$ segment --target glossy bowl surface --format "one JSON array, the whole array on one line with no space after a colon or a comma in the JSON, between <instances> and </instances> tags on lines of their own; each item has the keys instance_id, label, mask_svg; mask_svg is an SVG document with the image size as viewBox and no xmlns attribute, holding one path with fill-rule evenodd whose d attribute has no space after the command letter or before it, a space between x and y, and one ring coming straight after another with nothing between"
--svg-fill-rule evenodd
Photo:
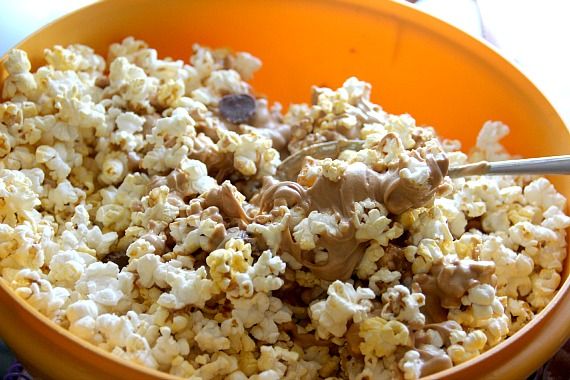
<instances>
[{"instance_id":1,"label":"glossy bowl surface","mask_svg":"<svg viewBox=\"0 0 570 380\"><path fill-rule=\"evenodd\" d=\"M567 154L570 150L570 134L553 108L529 80L490 47L447 24L400 3L377 0L201 0L185 1L163 0L115 0L96 3L62 18L42 29L17 46L28 52L35 67L42 62L42 49L56 44L85 43L105 56L109 45L131 35L145 40L162 55L188 60L193 43L248 51L262 59L264 65L252 83L259 92L283 103L308 101L312 84L337 87L349 76L355 75L373 84L373 99L391 113L410 113L421 124L433 125L442 136L462 140L466 149L473 145L478 130L485 120L501 120L511 126L511 135L504 141L511 152L528 156ZM44 379L174 379L168 375L124 362L82 341L56 326L15 296L2 279L0 283L0 334L30 369ZM570 301L567 259L563 287L550 305L533 321L512 338L473 360L428 378L433 379L522 379L547 360L570 335ZM570 198L570 178L552 178L559 191ZM7 74L0 69L0 80Z\"/></svg>"}]
</instances>

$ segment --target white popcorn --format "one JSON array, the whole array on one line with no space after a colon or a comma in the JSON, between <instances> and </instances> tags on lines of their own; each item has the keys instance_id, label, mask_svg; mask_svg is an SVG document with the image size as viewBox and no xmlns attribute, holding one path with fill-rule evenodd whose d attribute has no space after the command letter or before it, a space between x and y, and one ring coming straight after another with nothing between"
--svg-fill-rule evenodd
<instances>
[{"instance_id":1,"label":"white popcorn","mask_svg":"<svg viewBox=\"0 0 570 380\"><path fill-rule=\"evenodd\" d=\"M241 81L239 73L234 70L216 70L211 73L206 83L209 89L215 94L219 96L230 93L234 93L238 94L243 93L247 93L248 91L247 85Z\"/></svg>"},{"instance_id":2,"label":"white popcorn","mask_svg":"<svg viewBox=\"0 0 570 380\"><path fill-rule=\"evenodd\" d=\"M171 290L169 293L163 293L157 301L159 305L171 309L179 309L189 305L195 305L199 307L203 306L205 302L211 298L212 286L212 281L206 278L206 271L204 267L200 267L198 270L194 271L183 270L176 268L178 270L169 271L161 275L166 283L170 286Z\"/></svg>"},{"instance_id":3,"label":"white popcorn","mask_svg":"<svg viewBox=\"0 0 570 380\"><path fill-rule=\"evenodd\" d=\"M150 98L155 94L157 90L158 80L145 74L144 70L128 62L126 58L122 57L118 57L110 64L109 73L110 88L115 90L121 93L124 99L135 104L139 104L143 106L147 106Z\"/></svg>"},{"instance_id":4,"label":"white popcorn","mask_svg":"<svg viewBox=\"0 0 570 380\"><path fill-rule=\"evenodd\" d=\"M307 217L294 227L293 236L299 244L301 249L308 250L315 248L320 234L325 234L331 236L338 235L337 228L338 230L337 221L333 215L312 211Z\"/></svg>"},{"instance_id":5,"label":"white popcorn","mask_svg":"<svg viewBox=\"0 0 570 380\"><path fill-rule=\"evenodd\" d=\"M385 216L381 210L375 208L369 211L369 213L362 215L362 222L357 222L356 226L357 230L355 236L357 239L364 240L375 240L380 246L386 246L389 241L397 238L403 234L403 228L399 223L395 223L390 227L391 220Z\"/></svg>"},{"instance_id":6,"label":"white popcorn","mask_svg":"<svg viewBox=\"0 0 570 380\"><path fill-rule=\"evenodd\" d=\"M363 257L358 266L356 272L359 278L364 279L368 278L372 275L377 271L377 267L376 263L384 254L384 249L377 242L373 242L366 250Z\"/></svg>"},{"instance_id":7,"label":"white popcorn","mask_svg":"<svg viewBox=\"0 0 570 380\"><path fill-rule=\"evenodd\" d=\"M440 208L447 220L449 225L450 231L455 238L459 238L465 231L467 221L464 213L460 210L460 206L453 200L446 198L437 198L435 202L436 207Z\"/></svg>"},{"instance_id":8,"label":"white popcorn","mask_svg":"<svg viewBox=\"0 0 570 380\"><path fill-rule=\"evenodd\" d=\"M551 241L555 241L557 239L557 235L550 229L527 222L520 222L509 228L509 236L511 241L516 244L523 246L523 247L536 246L541 242L547 243Z\"/></svg>"},{"instance_id":9,"label":"white popcorn","mask_svg":"<svg viewBox=\"0 0 570 380\"><path fill-rule=\"evenodd\" d=\"M534 263L532 259L526 255L517 253L506 247L501 239L497 237L489 237L482 245L480 251L480 258L483 260L490 260L495 262L495 272L497 276L497 291L499 295L505 295L516 298L520 295L524 296L528 295L531 290L531 285L530 276L533 271Z\"/></svg>"},{"instance_id":10,"label":"white popcorn","mask_svg":"<svg viewBox=\"0 0 570 380\"><path fill-rule=\"evenodd\" d=\"M16 226L18 220L37 220L40 214L34 208L40 204L39 196L32 190L32 181L22 173L18 171L0 169L0 198L2 202L0 205L0 222Z\"/></svg>"},{"instance_id":11,"label":"white popcorn","mask_svg":"<svg viewBox=\"0 0 570 380\"><path fill-rule=\"evenodd\" d=\"M2 94L2 98L7 99L17 96L19 94L29 97L33 97L34 93L37 88L37 84L32 74L30 74L31 65L28 59L26 52L18 49L12 49L8 54L6 61L3 63L5 68L9 75L4 82Z\"/></svg>"},{"instance_id":12,"label":"white popcorn","mask_svg":"<svg viewBox=\"0 0 570 380\"><path fill-rule=\"evenodd\" d=\"M96 262L96 258L88 254L71 250L59 252L53 256L49 264L50 271L47 278L54 284L60 285L69 288L73 288L76 283L85 271L86 267Z\"/></svg>"},{"instance_id":13,"label":"white popcorn","mask_svg":"<svg viewBox=\"0 0 570 380\"><path fill-rule=\"evenodd\" d=\"M28 223L18 225L14 228L7 224L0 224L0 258L0 262L3 268L24 269L22 268L33 269L38 269L44 266L46 258L45 252L39 244L37 244L39 239L35 236L33 226Z\"/></svg>"},{"instance_id":14,"label":"white popcorn","mask_svg":"<svg viewBox=\"0 0 570 380\"><path fill-rule=\"evenodd\" d=\"M274 343L277 339L279 335L277 328L277 324L283 323L291 321L291 312L284 306L280 300L274 297L270 297L265 293L257 293L251 298L232 298L230 299L234 307L232 311L232 316L241 322L245 328L252 328L252 335L257 339L270 343Z\"/></svg>"},{"instance_id":15,"label":"white popcorn","mask_svg":"<svg viewBox=\"0 0 570 380\"><path fill-rule=\"evenodd\" d=\"M85 193L81 190L73 186L68 180L63 180L65 181L60 182L55 189L50 189L48 195L48 204L53 207L54 211L62 211L68 208L71 208L77 205L81 199L85 197Z\"/></svg>"},{"instance_id":16,"label":"white popcorn","mask_svg":"<svg viewBox=\"0 0 570 380\"><path fill-rule=\"evenodd\" d=\"M183 158L180 164L180 169L188 175L188 189L185 190L186 194L201 194L210 190L217 186L217 183L214 178L208 176L207 168L205 164L197 160Z\"/></svg>"},{"instance_id":17,"label":"white popcorn","mask_svg":"<svg viewBox=\"0 0 570 380\"><path fill-rule=\"evenodd\" d=\"M375 294L372 290L365 288L359 288L355 290L351 284L342 282L337 280L330 285L327 291L328 296L326 300L317 302L310 306L310 313L311 319L317 328L318 337L327 338L331 335L338 337L343 336L346 332L348 321L352 320L357 323L363 321L372 306L370 300L375 298Z\"/></svg>"},{"instance_id":18,"label":"white popcorn","mask_svg":"<svg viewBox=\"0 0 570 380\"><path fill-rule=\"evenodd\" d=\"M399 361L399 366L402 371L404 375L404 379L409 380L413 380L421 378L421 370L424 362L420 359L420 355L418 351L414 350L410 350L405 353L403 358Z\"/></svg>"},{"instance_id":19,"label":"white popcorn","mask_svg":"<svg viewBox=\"0 0 570 380\"><path fill-rule=\"evenodd\" d=\"M505 152L505 148L498 142L509 133L509 128L501 122L494 122L488 121L483 126L477 138L476 145L473 152L471 154L475 161L485 160L492 161L496 161L508 159L509 155Z\"/></svg>"},{"instance_id":20,"label":"white popcorn","mask_svg":"<svg viewBox=\"0 0 570 380\"><path fill-rule=\"evenodd\" d=\"M464 362L479 355L487 342L487 336L480 330L475 330L469 333L459 330L453 330L450 336L451 344L446 350L454 364L459 364Z\"/></svg>"},{"instance_id":21,"label":"white popcorn","mask_svg":"<svg viewBox=\"0 0 570 380\"><path fill-rule=\"evenodd\" d=\"M117 265L110 262L107 263L95 262L88 265L79 279L76 284L76 290L86 298L90 299L101 305L108 306L117 306L120 300L126 296L120 287L119 277L118 279L119 271Z\"/></svg>"},{"instance_id":22,"label":"white popcorn","mask_svg":"<svg viewBox=\"0 0 570 380\"><path fill-rule=\"evenodd\" d=\"M528 298L528 302L535 308L543 308L554 295L561 281L561 277L554 269L543 269L537 274L535 273L531 275L532 291Z\"/></svg>"},{"instance_id":23,"label":"white popcorn","mask_svg":"<svg viewBox=\"0 0 570 380\"><path fill-rule=\"evenodd\" d=\"M94 53L93 49L81 44L75 44L64 48L61 46L57 45L52 49L45 49L44 53L46 60L50 66L57 70L66 71L66 70L79 71L94 71L103 72L105 65L104 59Z\"/></svg>"},{"instance_id":24,"label":"white popcorn","mask_svg":"<svg viewBox=\"0 0 570 380\"><path fill-rule=\"evenodd\" d=\"M417 246L422 239L432 239L444 245L453 242L453 235L452 235L443 212L437 207L433 207L426 211L419 214L419 215L411 227L412 239L412 243Z\"/></svg>"},{"instance_id":25,"label":"white popcorn","mask_svg":"<svg viewBox=\"0 0 570 380\"><path fill-rule=\"evenodd\" d=\"M425 316L421 313L420 309L425 303L425 297L422 293L410 291L408 288L402 285L397 285L387 289L385 293L382 294L382 300L384 304L381 314L382 318L389 320L396 320L406 322L411 326L422 326L425 322Z\"/></svg>"},{"instance_id":26,"label":"white popcorn","mask_svg":"<svg viewBox=\"0 0 570 380\"><path fill-rule=\"evenodd\" d=\"M245 176L255 176L259 178L268 175L274 175L277 167L280 163L279 154L276 150L272 148L272 141L258 133L255 129L249 128L246 133L239 135L235 132L219 130L217 131L219 137L218 146L221 152L226 152L233 153L233 158L234 168Z\"/></svg>"},{"instance_id":27,"label":"white popcorn","mask_svg":"<svg viewBox=\"0 0 570 380\"><path fill-rule=\"evenodd\" d=\"M396 350L397 346L411 346L411 341L408 329L405 325L397 321L387 321L379 317L374 317L364 320L360 325L359 336L364 340L360 345L360 350L365 356L372 357L382 357L390 355Z\"/></svg>"},{"instance_id":28,"label":"white popcorn","mask_svg":"<svg viewBox=\"0 0 570 380\"><path fill-rule=\"evenodd\" d=\"M566 200L565 197L558 193L547 179L543 178L539 178L527 185L524 190L524 195L530 204L535 205L546 211L551 206L555 206L560 209L565 209Z\"/></svg>"},{"instance_id":29,"label":"white popcorn","mask_svg":"<svg viewBox=\"0 0 570 380\"><path fill-rule=\"evenodd\" d=\"M219 324L213 320L204 319L200 320L196 320L193 329L196 332L195 339L201 349L207 352L213 353L230 348L230 342L228 338L222 334Z\"/></svg>"},{"instance_id":30,"label":"white popcorn","mask_svg":"<svg viewBox=\"0 0 570 380\"><path fill-rule=\"evenodd\" d=\"M381 268L376 272L369 278L369 288L373 290L375 294L379 296L383 294L384 291L379 287L379 283L383 283L389 285L395 285L401 277L401 273L396 271L391 271L385 268Z\"/></svg>"},{"instance_id":31,"label":"white popcorn","mask_svg":"<svg viewBox=\"0 0 570 380\"><path fill-rule=\"evenodd\" d=\"M233 69L237 71L240 75L242 79L246 80L250 80L255 72L261 67L261 61L257 58L246 52L241 52L236 55L235 61L233 63Z\"/></svg>"},{"instance_id":32,"label":"white popcorn","mask_svg":"<svg viewBox=\"0 0 570 380\"><path fill-rule=\"evenodd\" d=\"M93 340L94 336L96 333L96 319L99 315L99 311L96 303L90 300L80 300L71 304L67 307L66 314L67 319L71 322L69 328L70 332L79 337L88 340Z\"/></svg>"},{"instance_id":33,"label":"white popcorn","mask_svg":"<svg viewBox=\"0 0 570 380\"><path fill-rule=\"evenodd\" d=\"M264 240L269 248L274 252L277 251L281 242L282 236L283 231L288 227L287 222L288 224L289 217L285 216L280 222L276 223L269 223L264 225L256 223L252 223L247 226L247 232L260 235ZM300 269L298 268L292 268L295 269Z\"/></svg>"},{"instance_id":34,"label":"white popcorn","mask_svg":"<svg viewBox=\"0 0 570 380\"><path fill-rule=\"evenodd\" d=\"M551 206L543 213L544 219L541 224L541 226L548 228L552 230L564 230L570 226L570 217L564 214L562 210L554 206Z\"/></svg>"},{"instance_id":35,"label":"white popcorn","mask_svg":"<svg viewBox=\"0 0 570 380\"><path fill-rule=\"evenodd\" d=\"M436 241L432 239L422 239L415 250L411 247L407 247L404 251L404 254L407 260L412 263L412 270L414 274L423 273L427 273L431 269L433 262L438 262L444 257L440 247L438 246Z\"/></svg>"},{"instance_id":36,"label":"white popcorn","mask_svg":"<svg viewBox=\"0 0 570 380\"><path fill-rule=\"evenodd\" d=\"M53 287L50 282L42 278L38 272L27 269L23 269L17 273L16 280L17 283L27 283L27 286L15 287L15 293L27 301L30 305L49 318L53 320L57 320L61 318L62 313L61 309L71 294L67 289L60 287Z\"/></svg>"},{"instance_id":37,"label":"white popcorn","mask_svg":"<svg viewBox=\"0 0 570 380\"><path fill-rule=\"evenodd\" d=\"M263 252L262 254L248 272L252 280L255 291L260 292L268 292L279 289L283 284L283 280L277 276L285 271L286 264L277 256L273 255L271 251L268 250Z\"/></svg>"}]
</instances>

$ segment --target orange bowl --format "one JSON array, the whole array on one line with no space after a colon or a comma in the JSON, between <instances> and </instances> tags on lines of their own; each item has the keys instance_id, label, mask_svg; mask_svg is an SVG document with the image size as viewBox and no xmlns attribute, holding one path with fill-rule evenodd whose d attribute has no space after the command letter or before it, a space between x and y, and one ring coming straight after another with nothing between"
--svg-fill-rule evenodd
<instances>
[{"instance_id":1,"label":"orange bowl","mask_svg":"<svg viewBox=\"0 0 570 380\"><path fill-rule=\"evenodd\" d=\"M570 134L553 108L537 89L524 75L487 45L447 24L400 3L376 0L252 0L245 2L236 0L178 1L133 0L100 2L64 17L39 31L16 47L26 50L35 66L41 63L43 48L57 44L84 43L106 56L107 46L129 35L145 40L161 54L183 59L189 58L193 43L248 51L262 59L264 66L253 80L254 87L272 99L283 103L309 101L310 85L339 86L346 77L354 75L374 85L373 99L392 113L410 113L421 124L434 125L442 136L459 139L468 147L472 144L482 123L489 119L505 121L513 130L505 143L511 152L528 156L564 154L570 150ZM30 370L44 379L175 379L169 375L124 362L108 353L82 341L50 321L21 300L0 279L0 334ZM473 360L432 376L428 379L521 379L530 374L554 353L570 335L570 301L568 273L570 260L566 260L562 288L545 310L513 337ZM558 190L570 198L570 178L551 178ZM0 80L7 75L0 67Z\"/></svg>"}]
</instances>

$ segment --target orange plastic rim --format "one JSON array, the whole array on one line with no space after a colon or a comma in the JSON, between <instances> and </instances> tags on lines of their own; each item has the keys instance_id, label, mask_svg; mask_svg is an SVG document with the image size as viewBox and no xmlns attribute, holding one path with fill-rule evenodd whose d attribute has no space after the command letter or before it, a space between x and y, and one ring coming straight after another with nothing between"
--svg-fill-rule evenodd
<instances>
[{"instance_id":1,"label":"orange plastic rim","mask_svg":"<svg viewBox=\"0 0 570 380\"><path fill-rule=\"evenodd\" d=\"M467 148L472 144L482 123L487 120L501 120L511 126L511 135L505 142L511 152L528 156L567 154L570 146L570 134L551 105L528 79L490 47L447 24L401 3L377 0L252 0L245 2L234 0L155 1L151 0L117 0L97 3L66 16L40 30L17 46L27 51L34 65L42 63L42 49L57 44L83 43L93 47L105 57L108 45L130 35L146 40L159 54L187 60L193 43L249 51L263 60L264 66L253 80L254 88L281 103L308 101L312 84L336 87L353 74L373 84L373 99L392 113L409 112L421 124L434 125L442 136L461 140ZM33 372L46 379L175 379L169 375L126 362L75 337L67 331L55 325L20 299L0 279L0 335ZM555 352L570 336L569 260L565 261L564 284L545 310L513 337L475 359L424 379L522 379L529 375ZM558 190L570 197L570 180L563 177L552 178ZM0 67L0 80L7 75Z\"/></svg>"}]
</instances>

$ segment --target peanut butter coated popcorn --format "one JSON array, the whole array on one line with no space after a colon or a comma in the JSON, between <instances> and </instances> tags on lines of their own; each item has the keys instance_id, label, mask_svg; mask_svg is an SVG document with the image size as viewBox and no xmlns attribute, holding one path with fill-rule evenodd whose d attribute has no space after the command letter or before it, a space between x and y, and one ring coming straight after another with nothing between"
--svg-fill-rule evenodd
<instances>
[{"instance_id":1,"label":"peanut butter coated popcorn","mask_svg":"<svg viewBox=\"0 0 570 380\"><path fill-rule=\"evenodd\" d=\"M197 46L187 61L163 58L144 42L130 37L112 45L105 59L83 44L45 49L45 65L33 71L25 51L11 50L4 64L9 75L3 82L0 110L0 274L17 295L72 334L125 360L188 379L417 379L468 361L506 340L530 322L554 298L561 282L570 217L565 214L566 200L546 178L518 176L448 178L448 165L509 158L499 140L509 133L508 127L498 122L486 122L470 154L461 153L459 142L441 139L431 127L417 126L411 115L391 115L370 101L371 85L351 77L338 89L314 87L310 104L292 104L286 112L256 94L247 82L262 65L253 55ZM317 142L363 139L363 149L342 151L336 158L306 158L295 181L280 181L274 177L283 158Z\"/></svg>"}]
</instances>

